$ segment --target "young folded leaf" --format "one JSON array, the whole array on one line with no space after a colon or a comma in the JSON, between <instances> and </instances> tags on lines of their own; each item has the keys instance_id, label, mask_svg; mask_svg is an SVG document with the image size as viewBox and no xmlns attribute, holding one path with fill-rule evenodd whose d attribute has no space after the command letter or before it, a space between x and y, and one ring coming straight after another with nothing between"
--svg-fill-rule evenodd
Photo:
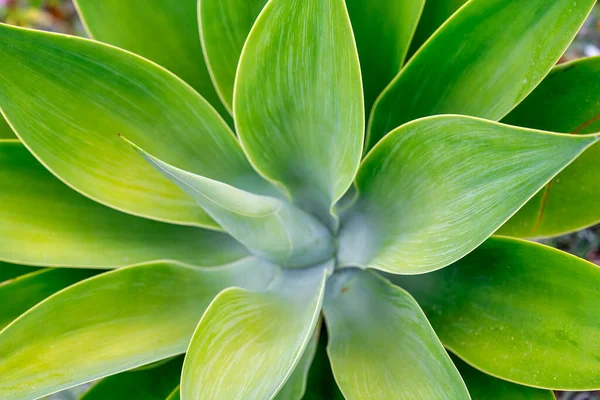
<instances>
[{"instance_id":1,"label":"young folded leaf","mask_svg":"<svg viewBox=\"0 0 600 400\"><path fill-rule=\"evenodd\" d=\"M343 220L340 236L339 261L342 265L357 265L400 274L415 274L428 272L444 267L469 253L494 232L554 176L564 168L589 146L600 140L600 135L564 135L514 127L470 117L456 116L436 116L414 121L393 131L370 152L362 163L356 179L359 198Z\"/></svg>"}]
</instances>

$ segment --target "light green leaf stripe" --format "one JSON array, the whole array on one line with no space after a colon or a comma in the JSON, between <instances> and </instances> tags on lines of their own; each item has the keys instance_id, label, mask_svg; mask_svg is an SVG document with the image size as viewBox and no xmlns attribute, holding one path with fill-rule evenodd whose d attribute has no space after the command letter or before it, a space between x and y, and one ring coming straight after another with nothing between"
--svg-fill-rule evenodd
<instances>
[{"instance_id":1,"label":"light green leaf stripe","mask_svg":"<svg viewBox=\"0 0 600 400\"><path fill-rule=\"evenodd\" d=\"M183 357L179 357L159 367L140 371L130 371L119 374L103 379L82 396L80 400L103 400L116 399L139 400L163 400L168 399L169 395L178 387L180 378Z\"/></svg>"},{"instance_id":2,"label":"light green leaf stripe","mask_svg":"<svg viewBox=\"0 0 600 400\"><path fill-rule=\"evenodd\" d=\"M293 372L289 377L285 384L279 392L274 398L274 400L299 400L303 399L306 389L307 381L309 370L314 359L318 345L319 338L321 331L321 320L319 320L310 341L305 349L303 354Z\"/></svg>"},{"instance_id":3,"label":"light green leaf stripe","mask_svg":"<svg viewBox=\"0 0 600 400\"><path fill-rule=\"evenodd\" d=\"M158 260L171 259L196 265L211 266L231 262L247 255L247 249L224 233L210 231L194 227L180 226L153 221L119 212L95 202L72 190L53 176L17 141L0 141L0 192L2 196L2 204L0 208L0 260L29 265L98 268L113 268Z\"/></svg>"},{"instance_id":4,"label":"light green leaf stripe","mask_svg":"<svg viewBox=\"0 0 600 400\"><path fill-rule=\"evenodd\" d=\"M0 398L10 400L25 400L32 399L185 352L195 327L205 309L217 293L230 286L242 286L252 290L259 290L267 285L277 273L277 268L253 258L249 258L227 266L202 269L171 263L156 263L118 269L78 283L51 296L21 316L0 333L0 375L3 383L0 387Z\"/></svg>"},{"instance_id":5,"label":"light green leaf stripe","mask_svg":"<svg viewBox=\"0 0 600 400\"><path fill-rule=\"evenodd\" d=\"M410 46L408 58L411 58L414 54L449 17L469 0L426 0L424 8L419 23Z\"/></svg>"},{"instance_id":6,"label":"light green leaf stripe","mask_svg":"<svg viewBox=\"0 0 600 400\"><path fill-rule=\"evenodd\" d=\"M362 76L364 86L365 106L366 113L369 113L377 97L398 73L403 65L410 43L426 0L414 0L408 1L386 0L371 1L359 0L345 0L350 15L359 53Z\"/></svg>"},{"instance_id":7,"label":"light green leaf stripe","mask_svg":"<svg viewBox=\"0 0 600 400\"><path fill-rule=\"evenodd\" d=\"M551 179L588 147L599 140L599 135L576 136L529 130L466 116L435 116L411 122L393 131L372 150L362 163L356 181L360 198L341 223L339 258L342 265L358 265L400 274L418 274L441 268L461 258L479 245L496 230Z\"/></svg>"},{"instance_id":8,"label":"light green leaf stripe","mask_svg":"<svg viewBox=\"0 0 600 400\"><path fill-rule=\"evenodd\" d=\"M568 233L600 222L600 208L597 203L600 198L600 151L600 145L594 145L553 180L499 230L498 234L522 237L547 237ZM583 134L600 131L600 57L579 60L556 67L536 89L514 110L503 120L509 124L559 132Z\"/></svg>"},{"instance_id":9,"label":"light green leaf stripe","mask_svg":"<svg viewBox=\"0 0 600 400\"><path fill-rule=\"evenodd\" d=\"M255 189L265 183L251 168L233 134L213 108L188 85L166 70L144 59L114 47L84 39L0 25L0 49L3 65L0 75L0 108L19 137L41 162L66 183L94 200L126 212L158 220L217 228L216 224L190 199L175 186L133 153L117 134L121 133L168 162L187 170L229 183Z\"/></svg>"},{"instance_id":10,"label":"light green leaf stripe","mask_svg":"<svg viewBox=\"0 0 600 400\"><path fill-rule=\"evenodd\" d=\"M410 277L406 276L392 277L393 281L411 292L422 307L445 346L470 364L491 375L525 385L558 390L600 390L600 322L598 289L600 285L600 267L568 254L539 244L517 239L493 237L465 258L450 266L434 273Z\"/></svg>"},{"instance_id":11,"label":"light green leaf stripe","mask_svg":"<svg viewBox=\"0 0 600 400\"><path fill-rule=\"evenodd\" d=\"M217 400L226 399L230 400L273 399L284 384L300 360L318 321L325 284L325 265L308 269L283 271L265 292L231 288L219 294L204 314L195 332L187 352L182 375L181 393L183 400Z\"/></svg>"},{"instance_id":12,"label":"light green leaf stripe","mask_svg":"<svg viewBox=\"0 0 600 400\"><path fill-rule=\"evenodd\" d=\"M256 19L268 0L198 0L198 17L203 50L209 71L215 87L226 107L231 110L233 106L233 96L235 77L241 53L247 37Z\"/></svg>"},{"instance_id":13,"label":"light green leaf stripe","mask_svg":"<svg viewBox=\"0 0 600 400\"><path fill-rule=\"evenodd\" d=\"M481 372L465 363L465 362L454 356L452 359L458 369L466 384L470 394L473 400L556 400L553 394L550 390L545 390L519 385L503 380L496 378Z\"/></svg>"},{"instance_id":14,"label":"light green leaf stripe","mask_svg":"<svg viewBox=\"0 0 600 400\"><path fill-rule=\"evenodd\" d=\"M362 150L364 123L364 114L359 61L349 18L343 0L271 0L261 13L246 42L239 65L234 96L234 114L237 130L247 155L261 174L285 188L297 203L324 219L328 219L331 206L341 197L351 184L359 164Z\"/></svg>"},{"instance_id":15,"label":"light green leaf stripe","mask_svg":"<svg viewBox=\"0 0 600 400\"><path fill-rule=\"evenodd\" d=\"M88 278L97 273L89 270L49 269L45 269L29 273L0 283L0 331L11 322L30 308L54 293L81 280Z\"/></svg>"},{"instance_id":16,"label":"light green leaf stripe","mask_svg":"<svg viewBox=\"0 0 600 400\"><path fill-rule=\"evenodd\" d=\"M313 217L278 198L259 195L241 190L232 186L178 169L154 157L132 143L128 142L143 157L165 176L170 179L187 193L230 234L248 247L253 253L283 266L300 266L313 265L332 257L334 248L331 237L326 227Z\"/></svg>"},{"instance_id":17,"label":"light green leaf stripe","mask_svg":"<svg viewBox=\"0 0 600 400\"><path fill-rule=\"evenodd\" d=\"M181 397L180 392L180 387L178 386L174 391L170 393L170 395L165 399L168 400L180 400Z\"/></svg>"},{"instance_id":18,"label":"light green leaf stripe","mask_svg":"<svg viewBox=\"0 0 600 400\"><path fill-rule=\"evenodd\" d=\"M346 269L337 273L329 280L324 301L324 313L330 337L328 349L334 375L346 400L433 399L470 399L465 384L417 303L409 294L370 272L356 269Z\"/></svg>"},{"instance_id":19,"label":"light green leaf stripe","mask_svg":"<svg viewBox=\"0 0 600 400\"><path fill-rule=\"evenodd\" d=\"M165 67L186 81L211 103L228 122L232 124L231 117L221 103L212 83L202 52L202 48L199 39L199 29L196 17L196 0L164 0L147 2L147 0L105 0L101 1L91 0L75 0L80 17L91 36L97 40L114 45L145 57Z\"/></svg>"},{"instance_id":20,"label":"light green leaf stripe","mask_svg":"<svg viewBox=\"0 0 600 400\"><path fill-rule=\"evenodd\" d=\"M5 139L15 139L16 137L14 133L10 127L2 116L0 116L0 140Z\"/></svg>"},{"instance_id":21,"label":"light green leaf stripe","mask_svg":"<svg viewBox=\"0 0 600 400\"><path fill-rule=\"evenodd\" d=\"M371 147L391 130L407 122L423 117L439 114L462 114L494 120L499 120L529 94L552 68L568 46L593 7L595 0L557 0L549 2L545 0L471 0L447 21L414 56L379 98L374 108L369 127L367 144Z\"/></svg>"}]
</instances>

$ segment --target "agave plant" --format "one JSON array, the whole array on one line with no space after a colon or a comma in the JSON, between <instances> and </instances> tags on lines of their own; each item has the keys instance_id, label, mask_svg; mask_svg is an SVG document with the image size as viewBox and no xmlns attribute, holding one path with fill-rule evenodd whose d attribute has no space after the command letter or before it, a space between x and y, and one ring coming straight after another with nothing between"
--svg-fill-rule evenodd
<instances>
[{"instance_id":1,"label":"agave plant","mask_svg":"<svg viewBox=\"0 0 600 400\"><path fill-rule=\"evenodd\" d=\"M268 0L200 0L196 11L195 0L77 0L79 12L93 40L0 25L0 109L8 122L0 142L0 362L0 399L32 399L103 377L83 398L87 399L408 399L551 399L551 389L600 389L600 269L593 264L523 238L554 236L600 222L599 159L600 57L554 67L596 1L592 0Z\"/></svg>"}]
</instances>

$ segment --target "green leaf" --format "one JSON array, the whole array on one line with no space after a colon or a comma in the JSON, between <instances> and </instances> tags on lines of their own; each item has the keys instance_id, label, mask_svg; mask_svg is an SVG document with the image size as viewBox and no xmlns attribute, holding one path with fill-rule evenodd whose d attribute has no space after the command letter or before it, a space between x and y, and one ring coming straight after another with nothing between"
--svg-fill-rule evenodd
<instances>
[{"instance_id":1,"label":"green leaf","mask_svg":"<svg viewBox=\"0 0 600 400\"><path fill-rule=\"evenodd\" d=\"M76 284L50 297L25 313L0 333L0 373L3 383L0 387L0 398L25 400L40 397L73 386L130 369L185 352L197 322L214 296L225 288L236 285L258 290L266 286L276 274L276 267L253 258L249 258L224 267L201 269L173 263L157 263L124 268L109 272Z\"/></svg>"},{"instance_id":2,"label":"green leaf","mask_svg":"<svg viewBox=\"0 0 600 400\"><path fill-rule=\"evenodd\" d=\"M38 271L29 273L0 283L0 327L0 331L11 322L30 308L54 293L81 280L91 277L96 273L90 270L56 269L43 269Z\"/></svg>"},{"instance_id":3,"label":"green leaf","mask_svg":"<svg viewBox=\"0 0 600 400\"><path fill-rule=\"evenodd\" d=\"M438 335L446 347L470 364L491 375L525 385L551 389L572 390L600 389L600 322L598 289L600 285L600 267L568 254L539 244L511 238L493 237L469 255L453 265L434 273L411 277L405 276L392 277L393 281L411 292L423 308Z\"/></svg>"},{"instance_id":4,"label":"green leaf","mask_svg":"<svg viewBox=\"0 0 600 400\"><path fill-rule=\"evenodd\" d=\"M380 0L376 1L362 0L346 0L347 6L356 40L359 53L362 76L364 86L365 108L368 115L377 97L398 73L403 65L410 43L426 0L399 1L395 0Z\"/></svg>"},{"instance_id":5,"label":"green leaf","mask_svg":"<svg viewBox=\"0 0 600 400\"><path fill-rule=\"evenodd\" d=\"M198 36L199 29L196 14L197 0L163 0L150 4L145 0L105 0L101 1L91 0L75 0L81 18L91 37L97 40L117 46L147 58L165 67L186 81L211 103L228 122L232 122L229 114L222 105L212 83L202 52L202 48Z\"/></svg>"},{"instance_id":6,"label":"green leaf","mask_svg":"<svg viewBox=\"0 0 600 400\"><path fill-rule=\"evenodd\" d=\"M469 0L427 0L426 2L409 50L408 58L411 58L415 53L450 16Z\"/></svg>"},{"instance_id":7,"label":"green leaf","mask_svg":"<svg viewBox=\"0 0 600 400\"><path fill-rule=\"evenodd\" d=\"M180 387L178 386L174 391L170 393L170 395L165 399L168 400L180 400L181 396L180 395Z\"/></svg>"},{"instance_id":8,"label":"green leaf","mask_svg":"<svg viewBox=\"0 0 600 400\"><path fill-rule=\"evenodd\" d=\"M215 87L221 98L224 105L231 111L233 105L233 95L236 72L242 50L247 37L254 23L267 1L268 0L198 0L198 16L202 46L209 71Z\"/></svg>"},{"instance_id":9,"label":"green leaf","mask_svg":"<svg viewBox=\"0 0 600 400\"><path fill-rule=\"evenodd\" d=\"M374 400L405 399L470 399L469 395L462 379L418 305L409 294L370 272L356 269L346 269L337 273L329 280L324 301L324 314L330 337L328 349L334 375L347 400L369 399Z\"/></svg>"},{"instance_id":10,"label":"green leaf","mask_svg":"<svg viewBox=\"0 0 600 400\"><path fill-rule=\"evenodd\" d=\"M500 229L499 234L523 237L543 237L554 236L577 230L600 222L600 208L598 202L600 191L600 145L595 145L561 173ZM503 120L510 124L559 132L587 133L600 131L600 111L598 107L600 100L600 58L587 58L556 67L536 89L514 110Z\"/></svg>"},{"instance_id":11,"label":"green leaf","mask_svg":"<svg viewBox=\"0 0 600 400\"><path fill-rule=\"evenodd\" d=\"M0 235L2 242L0 249L0 260L32 265L97 268L111 268L158 260L170 259L197 265L212 266L234 261L248 254L244 247L225 234L192 227L174 225L153 221L119 212L99 204L75 192L52 175L17 141L0 141L0 192L2 196L2 205L0 209Z\"/></svg>"},{"instance_id":12,"label":"green leaf","mask_svg":"<svg viewBox=\"0 0 600 400\"><path fill-rule=\"evenodd\" d=\"M13 279L17 277L41 270L41 268L38 268L29 266L19 265L2 262L0 260L0 285L7 281Z\"/></svg>"},{"instance_id":13,"label":"green leaf","mask_svg":"<svg viewBox=\"0 0 600 400\"><path fill-rule=\"evenodd\" d=\"M481 372L461 360L457 357L451 357L454 363L458 369L465 382L473 400L556 400L551 391L538 389L520 385L496 378Z\"/></svg>"},{"instance_id":14,"label":"green leaf","mask_svg":"<svg viewBox=\"0 0 600 400\"><path fill-rule=\"evenodd\" d=\"M325 219L329 217L329 209L348 189L358 167L362 151L364 115L359 62L353 35L344 0L271 0L258 18L246 42L239 65L234 98L234 115L239 136L249 158L261 174L285 188L298 204Z\"/></svg>"},{"instance_id":15,"label":"green leaf","mask_svg":"<svg viewBox=\"0 0 600 400\"><path fill-rule=\"evenodd\" d=\"M198 204L228 232L251 250L255 254L271 260L283 266L300 266L313 265L326 259L331 258L334 250L331 236L326 228L313 217L278 198L259 195L241 190L232 186L178 169L154 157L126 139L125 140L143 157L165 176L171 180L198 202Z\"/></svg>"},{"instance_id":16,"label":"green leaf","mask_svg":"<svg viewBox=\"0 0 600 400\"><path fill-rule=\"evenodd\" d=\"M81 400L101 400L125 398L129 400L165 400L179 384L183 357L179 357L159 367L140 371L129 371L106 378L96 384L87 392L81 398Z\"/></svg>"},{"instance_id":17,"label":"green leaf","mask_svg":"<svg viewBox=\"0 0 600 400\"><path fill-rule=\"evenodd\" d=\"M287 380L285 384L274 398L273 400L300 400L304 398L309 370L314 359L318 344L319 338L321 331L321 320L319 320L316 326L312 336L299 361L294 370Z\"/></svg>"},{"instance_id":18,"label":"green leaf","mask_svg":"<svg viewBox=\"0 0 600 400\"><path fill-rule=\"evenodd\" d=\"M120 210L158 220L217 228L216 224L190 199L175 186L133 153L117 134L122 133L166 161L187 170L229 183L255 189L266 184L251 168L233 134L213 108L190 87L166 70L130 53L90 40L0 25L0 50L3 66L0 72L0 108L19 137L41 162L68 184L92 199Z\"/></svg>"},{"instance_id":19,"label":"green leaf","mask_svg":"<svg viewBox=\"0 0 600 400\"><path fill-rule=\"evenodd\" d=\"M0 140L5 139L14 139L16 138L14 133L3 117L0 114Z\"/></svg>"},{"instance_id":20,"label":"green leaf","mask_svg":"<svg viewBox=\"0 0 600 400\"><path fill-rule=\"evenodd\" d=\"M183 370L181 391L183 400L199 399L203 400L272 399L284 384L299 361L313 333L319 317L325 282L325 265L308 269L283 271L265 291L246 290L238 288L231 288L219 294L204 314L195 332L187 352Z\"/></svg>"},{"instance_id":21,"label":"green leaf","mask_svg":"<svg viewBox=\"0 0 600 400\"><path fill-rule=\"evenodd\" d=\"M372 150L362 163L356 181L360 197L342 222L339 256L341 265L362 265L394 273L411 274L423 273L441 268L461 258L479 245L496 230L552 178L589 146L600 139L599 135L577 136L530 130L464 116L436 116L414 121L393 131Z\"/></svg>"},{"instance_id":22,"label":"green leaf","mask_svg":"<svg viewBox=\"0 0 600 400\"><path fill-rule=\"evenodd\" d=\"M368 131L367 144L371 147L391 130L414 119L439 114L462 114L498 121L531 92L555 64L578 31L594 4L596 0L530 0L526 1L502 0L471 0L448 20L414 56L378 100L374 108Z\"/></svg>"},{"instance_id":23,"label":"green leaf","mask_svg":"<svg viewBox=\"0 0 600 400\"><path fill-rule=\"evenodd\" d=\"M326 329L323 329L321 335L317 348L316 354L309 371L306 388L306 392L302 400L345 400L335 381L331 368L328 356L326 351L327 339Z\"/></svg>"}]
</instances>

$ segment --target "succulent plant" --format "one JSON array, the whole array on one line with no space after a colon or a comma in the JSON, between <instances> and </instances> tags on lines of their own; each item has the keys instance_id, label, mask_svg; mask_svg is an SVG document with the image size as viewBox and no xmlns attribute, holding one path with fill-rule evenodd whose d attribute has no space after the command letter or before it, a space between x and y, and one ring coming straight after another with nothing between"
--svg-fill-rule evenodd
<instances>
[{"instance_id":1,"label":"succulent plant","mask_svg":"<svg viewBox=\"0 0 600 400\"><path fill-rule=\"evenodd\" d=\"M523 399L551 399L551 389L600 389L600 268L568 254L527 240L573 231L600 221L600 134L600 57L554 67L596 1L592 0L268 0L130 0L77 0L78 10L93 40L0 25L0 109L6 120L0 147L0 399L32 399L101 378L84 399L382 399Z\"/></svg>"}]
</instances>

